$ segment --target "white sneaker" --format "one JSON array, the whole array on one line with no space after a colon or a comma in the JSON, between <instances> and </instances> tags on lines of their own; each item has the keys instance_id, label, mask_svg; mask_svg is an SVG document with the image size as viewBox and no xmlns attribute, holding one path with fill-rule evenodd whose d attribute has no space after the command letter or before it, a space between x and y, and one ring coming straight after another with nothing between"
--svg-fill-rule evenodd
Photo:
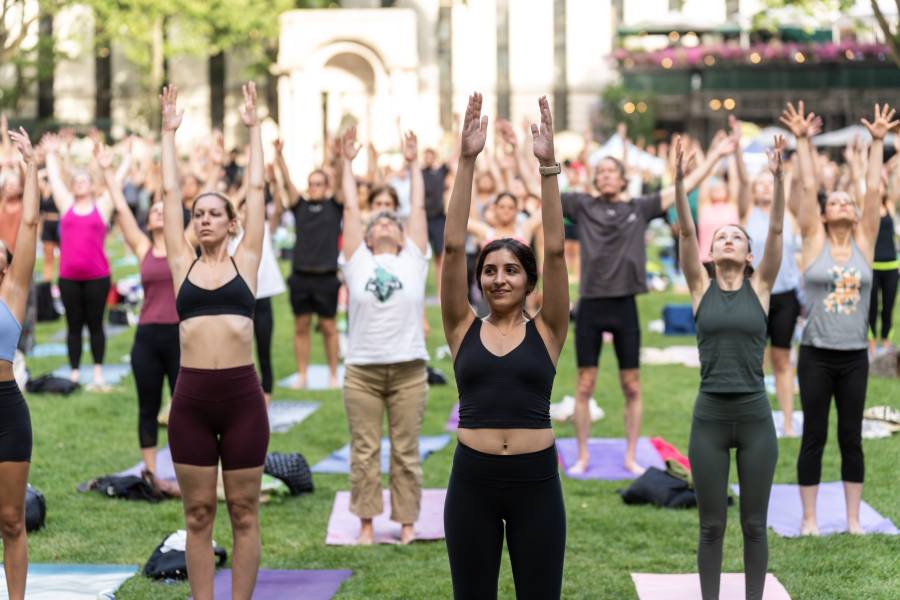
<instances>
[{"instance_id":1,"label":"white sneaker","mask_svg":"<svg viewBox=\"0 0 900 600\"><path fill-rule=\"evenodd\" d=\"M559 402L550 405L550 418L557 421L567 421L571 419L574 414L575 404L575 398L567 395Z\"/></svg>"},{"instance_id":2,"label":"white sneaker","mask_svg":"<svg viewBox=\"0 0 900 600\"><path fill-rule=\"evenodd\" d=\"M589 410L592 422L594 422L603 419L605 416L605 411L600 407L598 405L595 399L591 398L589 401Z\"/></svg>"}]
</instances>

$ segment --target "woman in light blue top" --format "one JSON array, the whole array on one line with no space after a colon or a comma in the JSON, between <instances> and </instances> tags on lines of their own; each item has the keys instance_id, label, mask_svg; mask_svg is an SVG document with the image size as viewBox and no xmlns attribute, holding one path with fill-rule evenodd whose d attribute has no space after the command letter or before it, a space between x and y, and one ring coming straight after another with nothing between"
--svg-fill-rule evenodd
<instances>
[{"instance_id":1,"label":"woman in light blue top","mask_svg":"<svg viewBox=\"0 0 900 600\"><path fill-rule=\"evenodd\" d=\"M20 128L19 132L11 131L9 135L26 165L26 173L22 213L14 254L0 241L0 529L3 545L3 558L8 596L12 600L24 599L28 557L25 524L25 498L31 455L32 440L30 418L28 407L14 378L13 363L23 321L35 259L39 218L39 198L36 159L27 132Z\"/></svg>"}]
</instances>

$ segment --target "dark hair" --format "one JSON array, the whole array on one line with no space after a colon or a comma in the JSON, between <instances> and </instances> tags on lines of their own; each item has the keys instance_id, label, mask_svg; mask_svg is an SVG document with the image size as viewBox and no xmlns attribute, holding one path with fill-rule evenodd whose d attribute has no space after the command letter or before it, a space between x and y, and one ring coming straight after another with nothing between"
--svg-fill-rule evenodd
<instances>
[{"instance_id":1,"label":"dark hair","mask_svg":"<svg viewBox=\"0 0 900 600\"><path fill-rule=\"evenodd\" d=\"M13 259L13 254L5 243L3 243L3 247L5 251L7 262L7 266L8 266L12 263Z\"/></svg>"},{"instance_id":2,"label":"dark hair","mask_svg":"<svg viewBox=\"0 0 900 600\"><path fill-rule=\"evenodd\" d=\"M391 198L396 212L400 205L398 193L394 187L389 185L375 187L374 189L370 189L367 199L367 205L371 208L376 197L386 192Z\"/></svg>"},{"instance_id":3,"label":"dark hair","mask_svg":"<svg viewBox=\"0 0 900 600\"><path fill-rule=\"evenodd\" d=\"M612 161L618 170L623 183L621 191L624 191L628 186L628 182L625 164L620 160L612 156L605 156L596 164L599 168L599 164L605 161ZM593 182L596 188L596 180L597 176L595 171Z\"/></svg>"},{"instance_id":4,"label":"dark hair","mask_svg":"<svg viewBox=\"0 0 900 600\"><path fill-rule=\"evenodd\" d=\"M317 168L312 170L309 174L308 178L316 174L320 175L324 178L326 187L330 182L330 178L326 171L320 168Z\"/></svg>"},{"instance_id":5,"label":"dark hair","mask_svg":"<svg viewBox=\"0 0 900 600\"><path fill-rule=\"evenodd\" d=\"M484 246L479 255L476 266L476 280L479 290L482 290L480 278L484 267L484 263L487 256L492 253L501 250L508 250L513 254L522 266L527 276L527 288L526 295L531 293L535 289L538 279L538 272L535 254L530 247L512 238L500 238L492 241Z\"/></svg>"},{"instance_id":6,"label":"dark hair","mask_svg":"<svg viewBox=\"0 0 900 600\"><path fill-rule=\"evenodd\" d=\"M738 228L746 237L748 245L748 251L752 246L752 241L746 229L742 226L738 224L727 224L720 227L713 232L713 237L710 246L710 255L714 241L716 233L723 228L730 226ZM710 278L715 278L716 273L714 261L711 260L703 263L704 268L705 267ZM745 278L751 277L755 271L754 267L750 264L745 264L743 274Z\"/></svg>"},{"instance_id":7,"label":"dark hair","mask_svg":"<svg viewBox=\"0 0 900 600\"><path fill-rule=\"evenodd\" d=\"M506 198L510 199L518 208L518 200L511 192L505 191L498 194L495 198L492 203L493 205L497 205L502 199Z\"/></svg>"},{"instance_id":8,"label":"dark hair","mask_svg":"<svg viewBox=\"0 0 900 600\"><path fill-rule=\"evenodd\" d=\"M197 195L192 201L191 210L191 215L193 215L196 202L203 197L212 196L219 198L224 203L227 216L228 216L229 220L233 220L237 217L234 206L229 198L223 194L213 191L208 191Z\"/></svg>"}]
</instances>

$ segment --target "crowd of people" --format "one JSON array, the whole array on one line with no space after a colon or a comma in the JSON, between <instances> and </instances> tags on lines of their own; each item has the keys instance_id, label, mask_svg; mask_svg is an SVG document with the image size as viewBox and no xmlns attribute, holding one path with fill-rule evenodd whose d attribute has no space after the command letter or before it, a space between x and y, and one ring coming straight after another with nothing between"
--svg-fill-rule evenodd
<instances>
[{"instance_id":1,"label":"crowd of people","mask_svg":"<svg viewBox=\"0 0 900 600\"><path fill-rule=\"evenodd\" d=\"M444 158L408 131L399 144L403 168L389 169L369 143L367 174L359 176L352 166L362 148L352 125L328 143L322 164L308 174L304 191L285 159L283 140L274 141L272 164L265 165L255 89L249 82L239 112L250 143L227 154L220 132L180 153L175 137L182 118L174 85L160 94L162 132L160 142L130 137L109 147L92 131L92 158L79 163L74 132L47 133L33 147L27 132L0 123L0 274L0 526L10 598L23 598L27 560L23 506L32 443L28 407L12 376L16 351L34 321L34 266L40 238L44 281L55 280L65 311L70 378L79 382L84 326L89 332L94 391L106 391L104 315L111 284L106 240L114 225L138 261L143 299L131 353L136 391L138 440L147 480L165 491L170 484L156 477L157 423L166 385L172 398L168 435L184 510L191 589L195 598L212 598L214 566L211 545L220 465L233 536L233 597L251 598L260 559L259 489L269 436L267 408L272 392L273 299L288 292L299 389L307 387L313 315L324 342L330 387L339 387L339 305L346 302L348 328L343 396L351 442L350 511L360 519L359 544L374 543L373 518L383 512L379 452L385 410L389 426L391 519L401 524L401 542L414 541L422 494L419 436L428 393L425 300L430 262L434 263L444 330L459 390L459 431L443 516L455 598L495 597L504 536L519 598L560 597L567 523L548 405L558 364L574 316L576 461L568 471L577 476L589 467L590 408L605 334L611 334L624 402L625 468L637 475L645 470L635 457L644 409L640 377L641 329L636 296L647 291L647 230L651 220L667 219L695 318L701 368L689 448L699 509L698 562L703 598L718 598L731 448L736 448L748 598L761 599L767 563L766 516L778 449L763 372L767 353L788 437L792 431L794 372L790 353L802 325L796 371L805 419L797 468L803 511L802 533L817 535L816 501L832 397L836 406L849 531L862 533L859 517L864 472L861 433L870 358L890 347L898 277L895 210L900 196L900 134L890 161L884 161L884 138L900 125L892 108L877 104L872 121L862 119L872 141L849 144L840 163L810 143L822 122L801 103L788 105L780 119L796 145L790 158L785 137L774 138L767 166L752 174L742 153L741 123L734 119L707 144L684 134L640 150L665 160L663 177L651 177L628 159L627 130L618 128L626 156L591 158L587 146L576 156L557 157L549 103L539 99L539 122L518 131L504 119L489 127L479 93L471 95L458 135ZM287 218L296 233L289 277L282 278L273 239ZM569 301L569 282L578 282L578 301Z\"/></svg>"}]
</instances>

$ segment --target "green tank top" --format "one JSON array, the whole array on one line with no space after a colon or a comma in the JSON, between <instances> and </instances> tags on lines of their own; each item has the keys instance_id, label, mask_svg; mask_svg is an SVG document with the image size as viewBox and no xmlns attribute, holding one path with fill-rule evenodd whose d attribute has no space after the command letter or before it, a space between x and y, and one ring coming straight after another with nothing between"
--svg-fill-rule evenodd
<instances>
[{"instance_id":1,"label":"green tank top","mask_svg":"<svg viewBox=\"0 0 900 600\"><path fill-rule=\"evenodd\" d=\"M767 337L767 317L749 280L745 279L740 289L733 291L722 291L714 278L701 300L695 316L701 371L700 391L710 393L742 393L764 392L763 358Z\"/></svg>"}]
</instances>

